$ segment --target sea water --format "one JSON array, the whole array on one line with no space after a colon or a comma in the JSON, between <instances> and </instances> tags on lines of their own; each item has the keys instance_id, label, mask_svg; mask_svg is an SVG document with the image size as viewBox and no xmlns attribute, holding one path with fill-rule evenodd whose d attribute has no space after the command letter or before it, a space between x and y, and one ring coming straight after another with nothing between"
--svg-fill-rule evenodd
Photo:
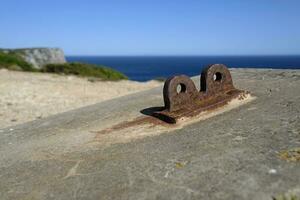
<instances>
[{"instance_id":1,"label":"sea water","mask_svg":"<svg viewBox=\"0 0 300 200\"><path fill-rule=\"evenodd\" d=\"M67 60L70 62L76 62L74 61L108 66L121 72L128 76L130 80L141 81L146 81L158 78L165 78L174 75L184 74L191 76L199 75L202 68L210 64L222 63L231 68L263 68L286 69L300 69L300 55L298 56L67 56Z\"/></svg>"}]
</instances>

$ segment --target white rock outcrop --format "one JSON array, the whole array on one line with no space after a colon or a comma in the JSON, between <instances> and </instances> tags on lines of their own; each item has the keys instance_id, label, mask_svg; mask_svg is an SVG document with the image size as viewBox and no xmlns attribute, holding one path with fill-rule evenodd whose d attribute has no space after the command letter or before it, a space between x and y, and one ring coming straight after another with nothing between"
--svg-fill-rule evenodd
<instances>
[{"instance_id":1,"label":"white rock outcrop","mask_svg":"<svg viewBox=\"0 0 300 200\"><path fill-rule=\"evenodd\" d=\"M0 49L2 51L5 53L14 52L24 58L24 60L31 64L34 68L39 69L43 67L44 65L49 64L57 64L66 63L66 61L63 50L59 48L26 48L22 49Z\"/></svg>"},{"instance_id":2,"label":"white rock outcrop","mask_svg":"<svg viewBox=\"0 0 300 200\"><path fill-rule=\"evenodd\" d=\"M37 68L38 69L47 64L55 64L66 63L66 61L63 50L59 48L30 48L26 49L18 49L18 52L20 52L20 55L29 63L33 65L33 67Z\"/></svg>"}]
</instances>

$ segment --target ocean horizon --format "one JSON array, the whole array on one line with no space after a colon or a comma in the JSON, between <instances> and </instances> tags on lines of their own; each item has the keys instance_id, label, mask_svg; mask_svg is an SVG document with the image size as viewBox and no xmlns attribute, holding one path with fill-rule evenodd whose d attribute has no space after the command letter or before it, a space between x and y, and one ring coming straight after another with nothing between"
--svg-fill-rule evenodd
<instances>
[{"instance_id":1,"label":"ocean horizon","mask_svg":"<svg viewBox=\"0 0 300 200\"><path fill-rule=\"evenodd\" d=\"M199 75L203 67L212 64L220 63L226 65L230 68L262 68L285 69L300 69L300 55L276 55L272 56L66 56L67 62L83 62L93 64L103 65L118 70L128 76L130 80L139 81L146 81L161 78L166 78L170 76L182 74L190 76Z\"/></svg>"}]
</instances>

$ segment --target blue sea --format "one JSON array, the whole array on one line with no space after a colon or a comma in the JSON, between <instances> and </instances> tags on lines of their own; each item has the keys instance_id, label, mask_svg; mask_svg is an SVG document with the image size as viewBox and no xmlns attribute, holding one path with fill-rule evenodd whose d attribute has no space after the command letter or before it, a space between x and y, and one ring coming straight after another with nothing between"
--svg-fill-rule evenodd
<instances>
[{"instance_id":1,"label":"blue sea","mask_svg":"<svg viewBox=\"0 0 300 200\"><path fill-rule=\"evenodd\" d=\"M221 63L227 65L228 67L241 68L264 68L287 69L300 69L300 55L298 56L67 56L67 60L70 62L82 62L107 66L117 70L127 75L131 80L140 81L146 81L160 77L168 77L173 75L184 74L190 76L194 76L200 74L202 68L209 64Z\"/></svg>"}]
</instances>

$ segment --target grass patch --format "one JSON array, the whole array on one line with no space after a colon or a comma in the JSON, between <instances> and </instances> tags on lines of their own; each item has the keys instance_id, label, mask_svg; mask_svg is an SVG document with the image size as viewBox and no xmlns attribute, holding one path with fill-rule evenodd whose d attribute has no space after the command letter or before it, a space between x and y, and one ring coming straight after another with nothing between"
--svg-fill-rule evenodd
<instances>
[{"instance_id":1,"label":"grass patch","mask_svg":"<svg viewBox=\"0 0 300 200\"><path fill-rule=\"evenodd\" d=\"M76 63L55 64L49 64L44 66L41 70L41 72L53 73L60 74L71 75L75 75L83 77L92 77L99 78L102 80L110 80L117 81L115 80L129 79L125 75L113 69L107 67L89 64L74 62Z\"/></svg>"},{"instance_id":2,"label":"grass patch","mask_svg":"<svg viewBox=\"0 0 300 200\"><path fill-rule=\"evenodd\" d=\"M10 69L8 70L25 71L29 71L34 72L38 71L37 69L33 68L31 64L27 63L23 58L16 53L15 52L11 52L5 53L0 51L0 69L3 68Z\"/></svg>"}]
</instances>

